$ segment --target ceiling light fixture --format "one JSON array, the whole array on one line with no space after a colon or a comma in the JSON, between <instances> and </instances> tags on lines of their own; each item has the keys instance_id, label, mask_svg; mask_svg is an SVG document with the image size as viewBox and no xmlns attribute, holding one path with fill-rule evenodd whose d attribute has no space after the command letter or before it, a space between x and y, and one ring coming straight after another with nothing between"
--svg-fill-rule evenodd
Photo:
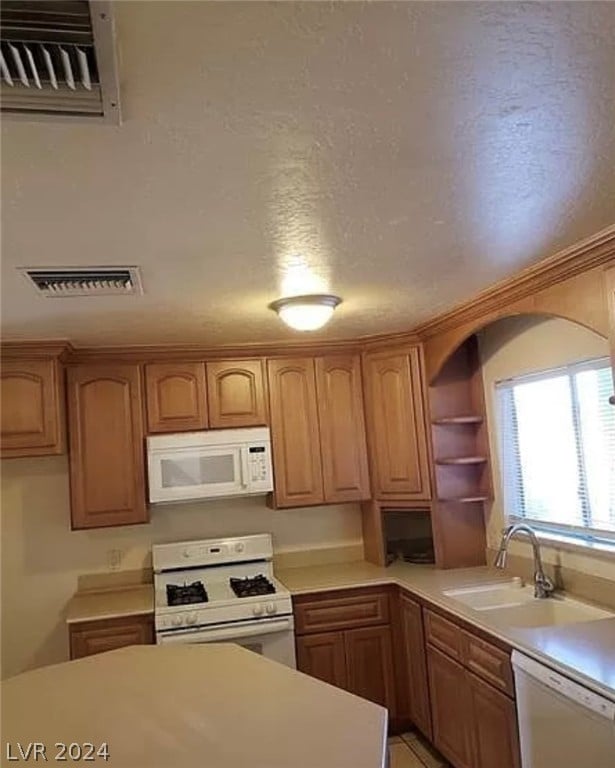
<instances>
[{"instance_id":1,"label":"ceiling light fixture","mask_svg":"<svg viewBox=\"0 0 615 768\"><path fill-rule=\"evenodd\" d=\"M296 330L303 331L309 331L316 330L324 326L331 318L335 309L343 301L339 297L327 294L313 294L311 295L293 296L276 300L269 305L287 325Z\"/></svg>"}]
</instances>

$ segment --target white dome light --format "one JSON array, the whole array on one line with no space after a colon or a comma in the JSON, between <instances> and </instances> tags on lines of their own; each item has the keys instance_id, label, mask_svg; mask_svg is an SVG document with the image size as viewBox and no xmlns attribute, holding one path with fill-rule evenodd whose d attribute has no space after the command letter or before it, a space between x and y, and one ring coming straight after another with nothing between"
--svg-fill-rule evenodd
<instances>
[{"instance_id":1,"label":"white dome light","mask_svg":"<svg viewBox=\"0 0 615 768\"><path fill-rule=\"evenodd\" d=\"M326 294L313 294L315 295L295 296L279 299L269 305L289 327L301 331L312 331L323 327L331 318L335 308L342 302L339 297Z\"/></svg>"}]
</instances>

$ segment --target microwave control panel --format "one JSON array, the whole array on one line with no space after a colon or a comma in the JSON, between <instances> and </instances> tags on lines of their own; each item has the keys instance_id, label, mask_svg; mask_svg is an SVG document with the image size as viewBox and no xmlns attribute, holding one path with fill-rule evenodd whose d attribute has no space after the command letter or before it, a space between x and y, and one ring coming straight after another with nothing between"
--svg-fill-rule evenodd
<instances>
[{"instance_id":1,"label":"microwave control panel","mask_svg":"<svg viewBox=\"0 0 615 768\"><path fill-rule=\"evenodd\" d=\"M263 482L267 480L269 476L269 458L267 450L265 446L252 446L248 449L249 453L250 477L252 483Z\"/></svg>"}]
</instances>

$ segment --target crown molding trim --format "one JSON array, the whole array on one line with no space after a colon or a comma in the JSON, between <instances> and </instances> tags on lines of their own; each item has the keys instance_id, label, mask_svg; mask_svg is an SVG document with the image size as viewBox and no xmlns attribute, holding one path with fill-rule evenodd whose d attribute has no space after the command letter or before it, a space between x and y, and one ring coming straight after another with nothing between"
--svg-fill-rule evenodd
<instances>
[{"instance_id":1,"label":"crown molding trim","mask_svg":"<svg viewBox=\"0 0 615 768\"><path fill-rule=\"evenodd\" d=\"M48 340L21 340L2 341L0 345L0 351L2 359L9 360L26 359L39 359L56 358L62 361L67 360L72 353L74 349L70 342L64 339L56 340Z\"/></svg>"},{"instance_id":2,"label":"crown molding trim","mask_svg":"<svg viewBox=\"0 0 615 768\"><path fill-rule=\"evenodd\" d=\"M504 305L516 302L584 272L600 267L615 260L615 225L611 225L599 232L563 250L532 265L513 276L497 283L477 294L472 298L433 318L415 327L414 332L423 340L470 322L499 309Z\"/></svg>"}]
</instances>

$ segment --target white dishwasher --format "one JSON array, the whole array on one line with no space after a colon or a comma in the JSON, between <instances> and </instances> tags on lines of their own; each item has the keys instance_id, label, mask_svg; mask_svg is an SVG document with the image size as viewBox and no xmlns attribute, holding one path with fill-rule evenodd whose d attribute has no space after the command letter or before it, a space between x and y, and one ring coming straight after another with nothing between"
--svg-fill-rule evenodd
<instances>
[{"instance_id":1,"label":"white dishwasher","mask_svg":"<svg viewBox=\"0 0 615 768\"><path fill-rule=\"evenodd\" d=\"M521 748L522 768L615 768L615 702L597 694L577 683L514 650L512 656L515 684Z\"/></svg>"}]
</instances>

